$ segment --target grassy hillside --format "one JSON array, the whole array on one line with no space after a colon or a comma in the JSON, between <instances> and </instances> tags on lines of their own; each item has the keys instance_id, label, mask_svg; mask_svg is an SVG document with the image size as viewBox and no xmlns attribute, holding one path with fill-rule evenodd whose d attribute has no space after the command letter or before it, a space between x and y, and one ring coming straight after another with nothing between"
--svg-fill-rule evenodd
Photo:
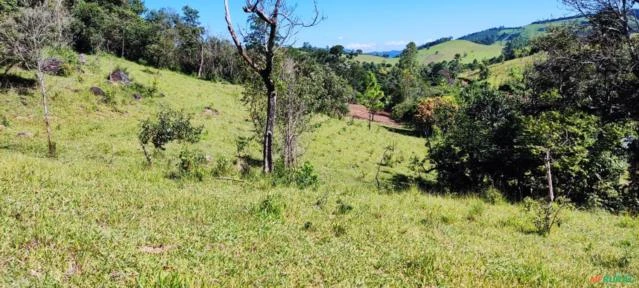
<instances>
[{"instance_id":1,"label":"grassy hillside","mask_svg":"<svg viewBox=\"0 0 639 288\"><path fill-rule=\"evenodd\" d=\"M537 61L541 59L542 55L533 55L525 57L518 58L489 66L490 73L488 78L488 82L494 87L498 87L507 82L511 78L513 74L519 74L523 73L526 68L532 65ZM461 77L475 80L479 78L479 69L474 71L467 72Z\"/></svg>"},{"instance_id":2,"label":"grassy hillside","mask_svg":"<svg viewBox=\"0 0 639 288\"><path fill-rule=\"evenodd\" d=\"M212 169L218 159L234 160L236 136L250 136L251 125L239 100L241 87L202 81L171 72L153 70L111 57L91 58L85 73L67 78L50 77L54 134L60 156L56 159L45 158L46 148L38 96L34 91L10 90L0 92L0 114L6 118L0 138L0 286L23 287L62 286L175 286L179 285L236 287L263 286L518 287L585 287L593 275L623 273L639 277L639 224L636 219L599 212L566 211L561 226L546 238L534 233L533 222L520 206L503 203L489 204L478 199L427 195L412 188L394 193L378 193L374 183L375 169L385 145L396 143L398 159L425 155L424 140L395 133L377 125L369 132L364 122L315 117L315 130L304 138L304 160L314 165L322 183L314 189L275 187L257 172L237 182L207 176L202 180L172 180L165 177L182 145L172 143L151 168L146 166L136 138L139 122L167 105L193 114L195 123L205 125L206 135L196 146L214 159L207 169ZM116 66L126 67L136 82L149 85L156 80L165 97L134 101L129 94L105 82L105 76ZM117 105L100 104L87 88L97 85L114 94ZM206 105L218 110L220 115L208 116L201 113ZM407 164L400 164L390 172L407 173ZM250 148L253 159L261 154L256 144ZM34 137L16 137L19 132L32 132Z\"/></svg>"},{"instance_id":3,"label":"grassy hillside","mask_svg":"<svg viewBox=\"0 0 639 288\"><path fill-rule=\"evenodd\" d=\"M456 54L461 54L463 63L472 63L475 59L479 61L499 56L503 48L502 44L484 45L462 40L453 40L440 44L439 44L427 49L420 49L418 55L419 61L424 64L453 60ZM367 55L360 55L355 58L356 61L365 62L372 62L377 64L384 63L394 64L398 62L400 58L385 58L377 56Z\"/></svg>"},{"instance_id":4,"label":"grassy hillside","mask_svg":"<svg viewBox=\"0 0 639 288\"><path fill-rule=\"evenodd\" d=\"M480 61L485 59L489 59L500 55L503 47L499 44L489 45L483 45L463 40L453 40L432 47L428 49L419 50L418 57L422 63L440 62L445 60L448 61L453 60L456 54L460 54L462 57L462 63L470 63L476 60Z\"/></svg>"},{"instance_id":5,"label":"grassy hillside","mask_svg":"<svg viewBox=\"0 0 639 288\"><path fill-rule=\"evenodd\" d=\"M399 61L399 58L387 58L379 56L362 54L355 57L355 61L358 61L364 63L368 63L383 64L385 63L393 65Z\"/></svg>"},{"instance_id":6,"label":"grassy hillside","mask_svg":"<svg viewBox=\"0 0 639 288\"><path fill-rule=\"evenodd\" d=\"M465 40L483 44L491 45L495 43L513 40L520 37L524 39L531 40L545 34L549 27L554 26L570 24L582 24L587 20L583 18L578 17L574 18L561 19L554 21L542 21L519 27L507 27L493 28L474 33L461 37L460 40Z\"/></svg>"}]
</instances>

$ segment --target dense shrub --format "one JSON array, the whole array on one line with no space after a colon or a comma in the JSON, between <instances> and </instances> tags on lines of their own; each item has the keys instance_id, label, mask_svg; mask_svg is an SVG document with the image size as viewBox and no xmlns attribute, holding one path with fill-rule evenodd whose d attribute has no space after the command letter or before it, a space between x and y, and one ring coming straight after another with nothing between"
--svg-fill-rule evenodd
<instances>
[{"instance_id":1,"label":"dense shrub","mask_svg":"<svg viewBox=\"0 0 639 288\"><path fill-rule=\"evenodd\" d=\"M525 197L543 198L548 192L544 155L550 152L554 188L557 195L566 197L576 204L584 206L605 207L616 211L622 209L624 200L620 193L620 180L626 169L624 154L620 141L627 132L627 128L613 124L602 124L598 117L578 112L561 113L553 111L525 115L526 107L522 100L493 90L485 86L471 88L461 97L466 99L460 111L454 118L455 123L441 141L432 151L431 158L437 168L439 183L458 192L478 192L494 186L512 200L521 200Z\"/></svg>"}]
</instances>

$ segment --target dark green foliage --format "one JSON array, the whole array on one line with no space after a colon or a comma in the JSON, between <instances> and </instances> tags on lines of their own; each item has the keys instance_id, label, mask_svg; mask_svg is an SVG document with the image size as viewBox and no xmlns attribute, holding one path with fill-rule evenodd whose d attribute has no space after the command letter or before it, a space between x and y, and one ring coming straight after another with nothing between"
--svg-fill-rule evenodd
<instances>
[{"instance_id":1,"label":"dark green foliage","mask_svg":"<svg viewBox=\"0 0 639 288\"><path fill-rule=\"evenodd\" d=\"M635 213L639 213L639 139L635 139L629 144L630 156L630 161L629 159L630 167L629 171L630 173L630 184L625 188L623 196L623 202L627 210L633 211Z\"/></svg>"},{"instance_id":2,"label":"dark green foliage","mask_svg":"<svg viewBox=\"0 0 639 288\"><path fill-rule=\"evenodd\" d=\"M256 209L256 213L261 217L268 218L281 218L285 206L280 197L271 195L268 195L264 200L259 203Z\"/></svg>"},{"instance_id":3,"label":"dark green foliage","mask_svg":"<svg viewBox=\"0 0 639 288\"><path fill-rule=\"evenodd\" d=\"M462 96L464 99L463 108L456 114L454 122L456 123L446 135L442 142L435 146L431 154L431 159L437 167L439 182L457 191L475 191L489 184L486 180L491 180L500 184L507 184L514 174L525 174L516 172L519 168L517 163L510 163L514 158L514 131L517 131L518 119L518 101L491 90L488 86L474 86L467 89Z\"/></svg>"},{"instance_id":4,"label":"dark green foliage","mask_svg":"<svg viewBox=\"0 0 639 288\"><path fill-rule=\"evenodd\" d=\"M232 164L227 158L221 157L216 159L215 163L211 171L212 176L217 177L224 176L230 174L232 170Z\"/></svg>"},{"instance_id":5,"label":"dark green foliage","mask_svg":"<svg viewBox=\"0 0 639 288\"><path fill-rule=\"evenodd\" d=\"M128 59L157 67L175 70L188 74L196 74L204 79L223 80L235 83L242 81L246 74L244 66L230 42L213 37L204 37L204 28L199 21L199 12L188 6L182 8L181 14L169 9L151 10L143 14L146 9L141 1L110 2L78 1L69 4L73 20L71 26L74 47L78 52L89 53L105 51Z\"/></svg>"},{"instance_id":6,"label":"dark green foliage","mask_svg":"<svg viewBox=\"0 0 639 288\"><path fill-rule=\"evenodd\" d=\"M503 27L492 28L482 31L467 35L460 38L459 39L473 42L486 45L491 45L498 41L504 41L513 36L509 33L504 32L504 30L511 29L522 29L520 28L508 28L501 26Z\"/></svg>"},{"instance_id":7,"label":"dark green foliage","mask_svg":"<svg viewBox=\"0 0 639 288\"><path fill-rule=\"evenodd\" d=\"M188 178L192 178L197 180L202 181L205 175L205 171L204 167L207 161L205 155L202 151L196 150L192 150L185 147L180 153L176 165L175 170L169 172L168 177L174 179Z\"/></svg>"},{"instance_id":8,"label":"dark green foliage","mask_svg":"<svg viewBox=\"0 0 639 288\"><path fill-rule=\"evenodd\" d=\"M309 162L305 162L302 167L296 168L291 168L287 169L284 165L283 161L276 161L274 168L274 172L272 173L273 185L294 185L300 189L304 189L314 187L319 184L319 179L317 174L315 173L314 168Z\"/></svg>"},{"instance_id":9,"label":"dark green foliage","mask_svg":"<svg viewBox=\"0 0 639 288\"><path fill-rule=\"evenodd\" d=\"M199 141L203 130L203 126L193 126L190 121L190 117L182 112L166 109L157 114L153 119L148 119L141 122L140 131L138 135L138 139L143 147L150 143L158 150L165 150L165 145L173 141L177 141L195 143ZM148 154L146 159L149 160Z\"/></svg>"},{"instance_id":10,"label":"dark green foliage","mask_svg":"<svg viewBox=\"0 0 639 288\"><path fill-rule=\"evenodd\" d=\"M423 44L418 47L419 50L424 49L428 49L434 46L453 40L453 37L444 37L434 41Z\"/></svg>"},{"instance_id":11,"label":"dark green foliage","mask_svg":"<svg viewBox=\"0 0 639 288\"><path fill-rule=\"evenodd\" d=\"M616 210L620 209L622 200L618 192L620 188L619 181L625 170L623 154L619 141L624 135L625 129L614 124L602 125L597 117L581 113L569 113L545 112L533 115L525 115L526 104L519 99L492 90L484 86L477 88L470 87L463 95L465 99L462 109L455 118L453 128L445 134L444 140L433 149L431 157L437 168L440 183L455 190L472 192L493 186L505 193L508 198L518 201L528 196L541 197L547 194L546 171L544 167L544 156L546 151L551 153L555 193L565 196L577 204L609 208Z\"/></svg>"}]
</instances>

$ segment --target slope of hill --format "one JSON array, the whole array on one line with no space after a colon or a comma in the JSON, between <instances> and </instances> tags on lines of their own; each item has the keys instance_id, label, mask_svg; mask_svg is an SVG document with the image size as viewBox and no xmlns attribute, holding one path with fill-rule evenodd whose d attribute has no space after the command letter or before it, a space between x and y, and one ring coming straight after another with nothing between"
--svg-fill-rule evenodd
<instances>
[{"instance_id":1,"label":"slope of hill","mask_svg":"<svg viewBox=\"0 0 639 288\"><path fill-rule=\"evenodd\" d=\"M462 55L462 63L470 63L476 60L480 61L485 59L489 59L500 55L503 48L502 44L485 45L479 44L464 40L452 40L431 47L426 49L420 49L418 53L418 58L421 63L425 64L437 62L453 60L456 54ZM385 58L377 56L367 55L360 55L355 58L356 61L365 62L372 62L378 64L383 63L394 64L398 62L399 58Z\"/></svg>"},{"instance_id":2,"label":"slope of hill","mask_svg":"<svg viewBox=\"0 0 639 288\"><path fill-rule=\"evenodd\" d=\"M504 27L492 28L485 30L460 37L459 39L486 45L491 45L499 42L512 41L518 38L530 40L543 35L548 28L552 26L571 24L582 25L588 22L586 19L582 17L574 16L576 17L567 17L553 20L539 21L520 27Z\"/></svg>"},{"instance_id":3,"label":"slope of hill","mask_svg":"<svg viewBox=\"0 0 639 288\"><path fill-rule=\"evenodd\" d=\"M532 65L537 61L541 60L544 56L537 54L521 58L518 58L500 63L489 66L490 73L487 81L492 86L496 88L505 83L511 78L513 74L519 74L523 73L526 68ZM468 72L460 77L473 80L477 80L479 76L479 70Z\"/></svg>"},{"instance_id":4,"label":"slope of hill","mask_svg":"<svg viewBox=\"0 0 639 288\"><path fill-rule=\"evenodd\" d=\"M393 65L399 61L399 58L395 57L396 58L388 58L379 56L364 54L362 54L355 57L354 60L357 61L364 63L366 63L384 64L384 63Z\"/></svg>"},{"instance_id":5,"label":"slope of hill","mask_svg":"<svg viewBox=\"0 0 639 288\"><path fill-rule=\"evenodd\" d=\"M453 40L437 45L431 47L431 48L419 50L418 57L422 63L426 64L429 63L453 60L456 54L459 54L462 58L462 63L470 63L476 60L480 61L486 59L497 57L502 53L503 46L499 44L489 45L484 45L462 40Z\"/></svg>"},{"instance_id":6,"label":"slope of hill","mask_svg":"<svg viewBox=\"0 0 639 288\"><path fill-rule=\"evenodd\" d=\"M428 195L413 188L387 193L377 191L374 180L385 145L396 144L395 157L406 161L382 169L399 177L409 172L407 161L414 155L422 158L427 152L423 140L396 133L376 125L370 131L364 122L315 117L313 132L303 137L304 160L313 164L321 182L314 190L273 186L271 179L260 174L257 167L243 179L233 167L226 178L216 178L206 173L201 181L194 179L173 180L166 177L183 145L170 143L165 152L156 154L154 166L146 166L136 137L140 122L166 106L193 114L193 122L204 126L206 132L201 142L187 147L204 150L213 160L204 168L209 172L235 160L237 136L251 136L252 126L240 101L242 87L201 81L178 73L155 70L108 56L91 58L85 73L66 78L48 76L54 137L60 155L55 159L47 158L39 98L35 90L13 89L0 91L0 118L4 118L0 138L0 286L35 287L68 286L72 287L121 286L158 287L332 286L455 287L584 287L593 275L621 272L639 276L636 233L639 226L635 220L602 212L564 211L561 226L545 238L534 233L533 219L520 206L499 202L492 204L473 198ZM165 97L135 100L125 91L104 81L106 75L116 67L126 68L138 83L149 85L155 81ZM102 104L86 90L93 86L103 87L114 99L114 104ZM251 145L249 155L259 160L259 146ZM217 114L202 113L206 105L218 110Z\"/></svg>"}]
</instances>

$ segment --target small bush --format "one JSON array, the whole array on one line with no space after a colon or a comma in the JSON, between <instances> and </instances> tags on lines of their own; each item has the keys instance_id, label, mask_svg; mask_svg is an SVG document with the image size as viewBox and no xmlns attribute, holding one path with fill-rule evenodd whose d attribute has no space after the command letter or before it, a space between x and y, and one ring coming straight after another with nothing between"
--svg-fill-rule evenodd
<instances>
[{"instance_id":1,"label":"small bush","mask_svg":"<svg viewBox=\"0 0 639 288\"><path fill-rule=\"evenodd\" d=\"M190 150L186 148L179 153L178 160L176 167L176 170L169 173L169 177L174 179L189 178L193 178L202 181L205 175L204 170L204 166L206 162L206 157L204 153L198 150Z\"/></svg>"},{"instance_id":2,"label":"small bush","mask_svg":"<svg viewBox=\"0 0 639 288\"><path fill-rule=\"evenodd\" d=\"M556 226L560 227L562 223L562 219L560 217L560 213L563 208L569 205L568 199L561 197L557 198L555 202L551 203L546 203L543 201L535 201L528 197L524 199L524 207L535 227L538 234L544 236L548 235L551 231L552 227L556 225Z\"/></svg>"},{"instance_id":3,"label":"small bush","mask_svg":"<svg viewBox=\"0 0 639 288\"><path fill-rule=\"evenodd\" d=\"M274 171L272 175L273 183L275 185L291 185L295 184L299 189L304 189L315 186L319 183L318 175L315 174L313 166L309 162L305 162L301 168L293 169L286 169L282 160L275 163Z\"/></svg>"},{"instance_id":4,"label":"small bush","mask_svg":"<svg viewBox=\"0 0 639 288\"><path fill-rule=\"evenodd\" d=\"M305 162L303 166L295 171L295 183L300 189L304 189L310 187L318 185L318 175L314 171L314 167L309 162Z\"/></svg>"},{"instance_id":5,"label":"small bush","mask_svg":"<svg viewBox=\"0 0 639 288\"><path fill-rule=\"evenodd\" d=\"M267 218L281 218L283 211L283 205L278 197L270 195L258 204L257 211L256 211L259 216Z\"/></svg>"},{"instance_id":6,"label":"small bush","mask_svg":"<svg viewBox=\"0 0 639 288\"><path fill-rule=\"evenodd\" d=\"M138 138L144 151L146 157L149 163L151 163L150 156L146 150L146 145L150 143L158 150L165 150L165 145L173 141L195 143L199 141L203 130L203 126L195 126L190 122L191 118L182 112L175 111L170 109L159 112L154 119L148 119L141 122Z\"/></svg>"},{"instance_id":7,"label":"small bush","mask_svg":"<svg viewBox=\"0 0 639 288\"><path fill-rule=\"evenodd\" d=\"M130 91L138 94L143 98L147 98L162 97L163 95L160 91L158 87L158 79L154 78L152 83L151 86L147 86L139 83L134 83L129 86L123 87L123 89L132 90Z\"/></svg>"},{"instance_id":8,"label":"small bush","mask_svg":"<svg viewBox=\"0 0 639 288\"><path fill-rule=\"evenodd\" d=\"M227 159L223 157L221 157L216 160L214 167L212 169L211 173L214 177L218 177L223 176L230 174L232 170L232 166L231 162Z\"/></svg>"}]
</instances>

